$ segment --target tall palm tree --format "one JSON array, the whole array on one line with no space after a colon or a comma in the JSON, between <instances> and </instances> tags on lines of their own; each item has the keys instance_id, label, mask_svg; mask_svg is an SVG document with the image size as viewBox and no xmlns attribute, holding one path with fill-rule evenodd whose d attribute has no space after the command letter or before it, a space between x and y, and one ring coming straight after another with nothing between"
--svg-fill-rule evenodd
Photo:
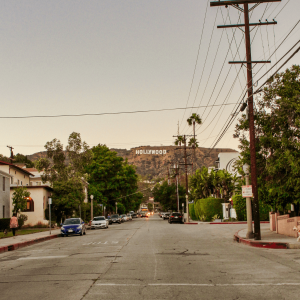
<instances>
[{"instance_id":1,"label":"tall palm tree","mask_svg":"<svg viewBox=\"0 0 300 300\"><path fill-rule=\"evenodd\" d=\"M199 146L198 145L196 138L195 131L195 126L196 124L200 125L202 124L202 120L200 116L198 114L194 113L187 119L187 122L189 126L193 126L193 135L194 135L193 139L193 143L191 143L192 148L193 146L194 152L194 162L196 162L195 148ZM191 138L190 142L192 140Z\"/></svg>"},{"instance_id":2,"label":"tall palm tree","mask_svg":"<svg viewBox=\"0 0 300 300\"><path fill-rule=\"evenodd\" d=\"M186 140L184 136L178 136L174 143L174 144L178 146L178 145L181 146L181 144L185 144Z\"/></svg>"}]
</instances>

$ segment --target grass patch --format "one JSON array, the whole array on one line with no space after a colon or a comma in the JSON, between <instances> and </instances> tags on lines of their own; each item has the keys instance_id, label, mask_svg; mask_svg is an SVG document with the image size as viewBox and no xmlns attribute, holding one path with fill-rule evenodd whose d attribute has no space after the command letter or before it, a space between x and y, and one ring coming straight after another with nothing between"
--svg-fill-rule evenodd
<instances>
[{"instance_id":1,"label":"grass patch","mask_svg":"<svg viewBox=\"0 0 300 300\"><path fill-rule=\"evenodd\" d=\"M39 232L48 231L49 231L49 228L35 228L33 229L21 229L16 231L16 235L25 235ZM10 231L6 234L8 235L4 235L4 233L2 232L0 232L0 240L1 238L12 237L13 235L12 231Z\"/></svg>"}]
</instances>

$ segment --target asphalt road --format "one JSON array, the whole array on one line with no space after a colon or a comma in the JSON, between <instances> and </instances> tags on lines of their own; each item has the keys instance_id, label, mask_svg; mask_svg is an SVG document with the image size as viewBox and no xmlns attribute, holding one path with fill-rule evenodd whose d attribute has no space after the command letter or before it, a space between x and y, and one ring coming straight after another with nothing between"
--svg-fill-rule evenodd
<instances>
[{"instance_id":1,"label":"asphalt road","mask_svg":"<svg viewBox=\"0 0 300 300\"><path fill-rule=\"evenodd\" d=\"M170 224L156 216L146 219L135 219L120 225L115 224L106 229L88 231L86 236L74 236L56 239L14 251L0 254L0 299L19 299L23 300L48 299L82 299L86 300L109 299L235 299L299 299L300 285L300 250L273 250L252 248L233 242L233 233L245 225L192 225Z\"/></svg>"}]
</instances>

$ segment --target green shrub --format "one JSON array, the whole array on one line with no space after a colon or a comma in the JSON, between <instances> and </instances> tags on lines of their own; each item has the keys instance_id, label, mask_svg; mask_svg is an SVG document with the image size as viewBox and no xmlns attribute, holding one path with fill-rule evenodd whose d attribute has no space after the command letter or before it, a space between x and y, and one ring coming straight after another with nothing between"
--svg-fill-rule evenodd
<instances>
[{"instance_id":1,"label":"green shrub","mask_svg":"<svg viewBox=\"0 0 300 300\"><path fill-rule=\"evenodd\" d=\"M23 214L20 214L18 218L18 222L19 228L20 230L24 224L28 219L28 216Z\"/></svg>"},{"instance_id":2,"label":"green shrub","mask_svg":"<svg viewBox=\"0 0 300 300\"><path fill-rule=\"evenodd\" d=\"M213 218L215 215L219 215L223 219L222 204L224 201L224 199L212 198L211 196L210 198L200 199L195 203L195 214L197 219L201 219L210 222Z\"/></svg>"},{"instance_id":3,"label":"green shrub","mask_svg":"<svg viewBox=\"0 0 300 300\"><path fill-rule=\"evenodd\" d=\"M0 219L0 231L4 231L5 229L9 230L10 226L10 218L4 218Z\"/></svg>"},{"instance_id":4,"label":"green shrub","mask_svg":"<svg viewBox=\"0 0 300 300\"><path fill-rule=\"evenodd\" d=\"M240 195L236 195L232 197L233 203L233 207L235 208L237 216L238 221L247 221L246 202L246 198L244 198ZM271 207L261 201L259 201L259 205L260 219L262 221L268 221L269 219L269 212L271 209ZM252 210L253 208L253 203L252 205Z\"/></svg>"},{"instance_id":5,"label":"green shrub","mask_svg":"<svg viewBox=\"0 0 300 300\"><path fill-rule=\"evenodd\" d=\"M233 208L235 209L237 216L237 220L240 221L245 221L247 220L246 205L246 199L244 198L240 195L234 195L232 198L233 204Z\"/></svg>"},{"instance_id":6,"label":"green shrub","mask_svg":"<svg viewBox=\"0 0 300 300\"><path fill-rule=\"evenodd\" d=\"M195 213L194 203L190 204L189 205L189 214L191 219L193 220L197 220Z\"/></svg>"}]
</instances>

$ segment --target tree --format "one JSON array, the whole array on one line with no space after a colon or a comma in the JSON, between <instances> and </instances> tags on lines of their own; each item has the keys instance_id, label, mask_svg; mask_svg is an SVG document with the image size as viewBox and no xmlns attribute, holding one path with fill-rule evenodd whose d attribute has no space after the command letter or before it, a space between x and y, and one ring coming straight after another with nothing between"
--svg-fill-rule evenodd
<instances>
[{"instance_id":1,"label":"tree","mask_svg":"<svg viewBox=\"0 0 300 300\"><path fill-rule=\"evenodd\" d=\"M211 194L215 194L217 198L221 197L227 200L232 196L236 188L236 184L239 180L237 176L232 174L225 170L221 170L215 171L213 170L209 173L207 168L205 166L200 169L196 170L195 174L190 176L189 183L191 198L194 200L196 200L209 197Z\"/></svg>"},{"instance_id":2,"label":"tree","mask_svg":"<svg viewBox=\"0 0 300 300\"><path fill-rule=\"evenodd\" d=\"M189 143L188 145L193 147L194 151L194 161L196 161L196 157L195 148L196 148L198 147L198 143L196 137L195 128L196 124L200 125L202 124L202 120L200 116L198 114L194 113L187 119L187 122L189 126L193 126L193 131L194 137L190 139Z\"/></svg>"},{"instance_id":3,"label":"tree","mask_svg":"<svg viewBox=\"0 0 300 300\"><path fill-rule=\"evenodd\" d=\"M151 213L153 210L153 204L152 203L148 203L147 207L148 205L148 209Z\"/></svg>"},{"instance_id":4,"label":"tree","mask_svg":"<svg viewBox=\"0 0 300 300\"><path fill-rule=\"evenodd\" d=\"M256 101L257 110L255 114L256 152L259 197L264 203L272 205L274 210L284 210L287 204L294 203L296 207L295 211L299 213L300 193L300 143L300 66L295 66L271 78L262 92L262 96L259 96ZM240 136L241 159L237 163L239 168L246 163L250 164L250 157L249 142L245 134L249 129L249 123L245 115L243 115L236 127L236 134Z\"/></svg>"},{"instance_id":5,"label":"tree","mask_svg":"<svg viewBox=\"0 0 300 300\"><path fill-rule=\"evenodd\" d=\"M47 151L47 158L44 158L37 161L35 165L38 170L43 172L42 178L43 182L50 182L53 189L53 193L52 197L53 201L52 208L58 223L62 218L72 216L74 212L78 211L78 207L83 204L84 196L84 187L83 182L87 177L85 168L92 158L92 152L86 143L82 141L79 133L72 132L69 137L65 151L62 143L58 139L54 139L51 141L46 143L45 147Z\"/></svg>"},{"instance_id":6,"label":"tree","mask_svg":"<svg viewBox=\"0 0 300 300\"><path fill-rule=\"evenodd\" d=\"M26 187L17 187L14 191L13 196L12 194L13 213L18 213L22 211L26 210L27 206L27 198L30 197L30 193L27 189Z\"/></svg>"},{"instance_id":7,"label":"tree","mask_svg":"<svg viewBox=\"0 0 300 300\"><path fill-rule=\"evenodd\" d=\"M170 186L167 181L165 181L161 184L156 184L153 190L153 195L155 199L156 202L160 202L160 203L164 211L170 210L177 211L177 197L176 186L173 182ZM179 198L179 210L181 207L182 203L185 203L185 189L186 188L181 185L178 186Z\"/></svg>"},{"instance_id":8,"label":"tree","mask_svg":"<svg viewBox=\"0 0 300 300\"><path fill-rule=\"evenodd\" d=\"M132 210L136 210L143 198L142 194L138 192L138 177L134 166L128 164L128 162L121 157L117 156L117 153L109 150L107 146L99 144L99 145L92 148L93 158L89 164L87 164L85 169L88 174L89 189L89 193L94 195L94 201L101 203L107 207L107 211L114 211L115 207L115 202L122 203L124 206L126 211Z\"/></svg>"},{"instance_id":9,"label":"tree","mask_svg":"<svg viewBox=\"0 0 300 300\"><path fill-rule=\"evenodd\" d=\"M27 169L28 168L32 168L34 167L34 163L30 160L24 155L19 153L15 155L13 159L14 159L14 163L25 163Z\"/></svg>"}]
</instances>

